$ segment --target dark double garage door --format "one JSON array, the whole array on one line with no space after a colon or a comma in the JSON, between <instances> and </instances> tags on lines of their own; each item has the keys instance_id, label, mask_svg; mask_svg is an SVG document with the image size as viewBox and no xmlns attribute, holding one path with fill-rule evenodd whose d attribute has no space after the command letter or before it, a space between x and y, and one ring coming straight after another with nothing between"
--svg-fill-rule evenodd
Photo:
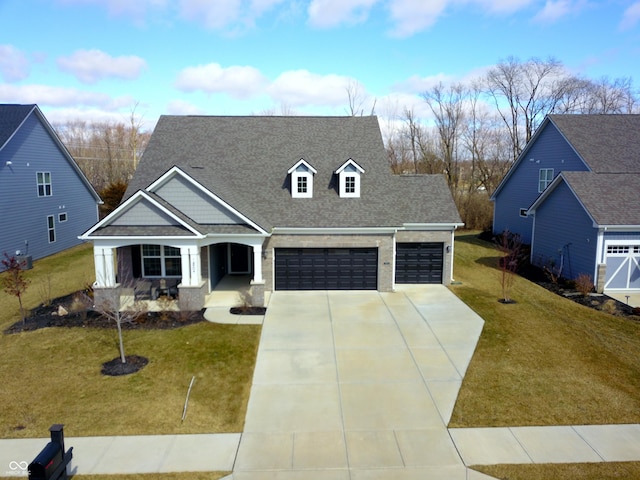
<instances>
[{"instance_id":1,"label":"dark double garage door","mask_svg":"<svg viewBox=\"0 0 640 480\"><path fill-rule=\"evenodd\" d=\"M378 285L378 248L276 248L275 253L275 290L376 290ZM398 243L396 247L396 261L395 282L400 284L405 283L441 283L443 267L443 243Z\"/></svg>"},{"instance_id":2,"label":"dark double garage door","mask_svg":"<svg viewBox=\"0 0 640 480\"><path fill-rule=\"evenodd\" d=\"M298 249L280 248L275 250L275 290L377 290L377 248L304 248Z\"/></svg>"}]
</instances>

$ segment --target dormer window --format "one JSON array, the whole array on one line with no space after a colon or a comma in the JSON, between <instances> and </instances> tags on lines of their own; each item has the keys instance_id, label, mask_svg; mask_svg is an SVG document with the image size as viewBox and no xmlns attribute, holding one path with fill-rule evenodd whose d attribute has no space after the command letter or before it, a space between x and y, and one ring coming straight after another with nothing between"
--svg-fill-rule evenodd
<instances>
[{"instance_id":1,"label":"dormer window","mask_svg":"<svg viewBox=\"0 0 640 480\"><path fill-rule=\"evenodd\" d=\"M293 198L312 198L313 194L313 175L318 172L308 163L304 159L300 159L294 166L289 169L287 173L291 176L291 193Z\"/></svg>"},{"instance_id":2,"label":"dormer window","mask_svg":"<svg viewBox=\"0 0 640 480\"><path fill-rule=\"evenodd\" d=\"M364 171L356 162L351 159L349 159L334 172L338 175L339 180L338 184L340 197L352 198L356 198L360 197L360 178Z\"/></svg>"}]
</instances>

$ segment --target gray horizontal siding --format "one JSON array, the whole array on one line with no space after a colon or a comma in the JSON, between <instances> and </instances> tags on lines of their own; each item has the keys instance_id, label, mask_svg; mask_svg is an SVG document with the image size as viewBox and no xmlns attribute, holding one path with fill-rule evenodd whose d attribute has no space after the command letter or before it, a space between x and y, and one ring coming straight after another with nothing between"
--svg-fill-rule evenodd
<instances>
[{"instance_id":1,"label":"gray horizontal siding","mask_svg":"<svg viewBox=\"0 0 640 480\"><path fill-rule=\"evenodd\" d=\"M581 274L589 274L593 282L596 262L597 231L593 226L593 222L584 210L566 184L561 183L536 211L535 236L532 248L532 262L540 267L549 266L553 263L557 269L563 261L562 277L574 279Z\"/></svg>"},{"instance_id":2,"label":"gray horizontal siding","mask_svg":"<svg viewBox=\"0 0 640 480\"><path fill-rule=\"evenodd\" d=\"M213 199L197 188L182 176L176 175L154 192L197 223L204 224L240 224L246 223L221 206Z\"/></svg>"},{"instance_id":3,"label":"gray horizontal siding","mask_svg":"<svg viewBox=\"0 0 640 480\"><path fill-rule=\"evenodd\" d=\"M495 200L494 213L494 232L498 233L507 229L512 232L520 234L524 243L530 244L533 225L532 219L520 217L520 209L530 207L539 195L538 188L539 172L540 168L553 168L555 177L562 171L569 170L583 171L587 168L563 137L550 122L539 135L526 154L514 168L509 180L502 188Z\"/></svg>"},{"instance_id":4,"label":"gray horizontal siding","mask_svg":"<svg viewBox=\"0 0 640 480\"><path fill-rule=\"evenodd\" d=\"M12 254L19 250L37 259L53 254L81 243L77 237L98 221L97 203L90 191L36 116L32 114L0 153L0 254L5 252ZM36 172L51 172L52 188L52 197L38 197ZM56 239L55 243L49 243L47 224L47 215L55 216ZM61 213L67 213L68 222L60 223L57 216ZM6 165L9 160L12 164Z\"/></svg>"}]
</instances>

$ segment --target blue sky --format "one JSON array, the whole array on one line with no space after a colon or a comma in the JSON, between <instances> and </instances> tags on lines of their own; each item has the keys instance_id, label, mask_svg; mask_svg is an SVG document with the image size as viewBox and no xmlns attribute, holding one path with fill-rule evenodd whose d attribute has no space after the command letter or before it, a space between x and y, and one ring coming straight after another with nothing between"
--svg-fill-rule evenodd
<instances>
[{"instance_id":1,"label":"blue sky","mask_svg":"<svg viewBox=\"0 0 640 480\"><path fill-rule=\"evenodd\" d=\"M480 75L497 62L511 55L522 59L554 56L572 73L592 78L633 77L636 88L640 83L640 1L541 0L51 0L0 0L0 103L37 103L52 123L74 119L126 121L135 105L147 128L152 128L160 114L250 115L267 112L317 115L343 115L348 113L347 86L357 86L359 93L373 103L378 116L391 118L407 107L427 116L427 109L419 94L438 82L467 81Z\"/></svg>"}]
</instances>

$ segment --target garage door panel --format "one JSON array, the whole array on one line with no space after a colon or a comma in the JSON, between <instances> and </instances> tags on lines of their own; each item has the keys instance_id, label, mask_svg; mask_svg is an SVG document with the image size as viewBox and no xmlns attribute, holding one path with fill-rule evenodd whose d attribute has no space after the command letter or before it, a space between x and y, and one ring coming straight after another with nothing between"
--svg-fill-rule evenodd
<instances>
[{"instance_id":1,"label":"garage door panel","mask_svg":"<svg viewBox=\"0 0 640 480\"><path fill-rule=\"evenodd\" d=\"M398 243L396 246L396 283L401 284L426 284L433 283L437 284L442 283L444 258L443 253L443 243L426 243Z\"/></svg>"},{"instance_id":2,"label":"garage door panel","mask_svg":"<svg viewBox=\"0 0 640 480\"><path fill-rule=\"evenodd\" d=\"M606 264L605 289L616 290L633 290L640 289L640 246L634 245L609 245L607 249Z\"/></svg>"},{"instance_id":3,"label":"garage door panel","mask_svg":"<svg viewBox=\"0 0 640 480\"><path fill-rule=\"evenodd\" d=\"M377 289L377 248L339 249L275 249L275 290L318 290Z\"/></svg>"}]
</instances>

